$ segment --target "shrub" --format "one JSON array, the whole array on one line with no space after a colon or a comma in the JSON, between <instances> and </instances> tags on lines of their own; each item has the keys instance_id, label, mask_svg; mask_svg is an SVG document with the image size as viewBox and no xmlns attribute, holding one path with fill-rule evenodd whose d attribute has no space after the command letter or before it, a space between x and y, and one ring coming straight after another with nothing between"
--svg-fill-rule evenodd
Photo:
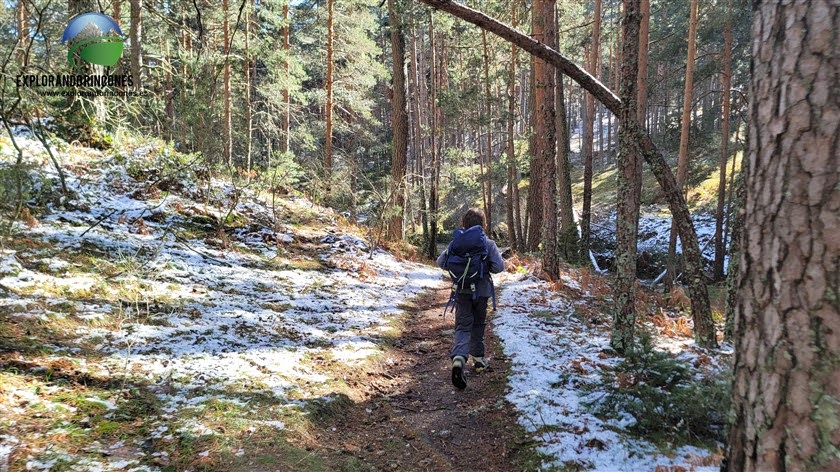
<instances>
[{"instance_id":1,"label":"shrub","mask_svg":"<svg viewBox=\"0 0 840 472\"><path fill-rule=\"evenodd\" d=\"M724 371L712 376L697 378L689 365L673 357L670 353L656 350L653 346L649 336L641 336L639 345L611 371L605 371L595 388L607 394L588 405L598 415L605 418L618 419L629 415L636 421L626 428L631 433L654 441L679 444L694 443L723 442L726 417L729 405L729 373Z\"/></svg>"}]
</instances>

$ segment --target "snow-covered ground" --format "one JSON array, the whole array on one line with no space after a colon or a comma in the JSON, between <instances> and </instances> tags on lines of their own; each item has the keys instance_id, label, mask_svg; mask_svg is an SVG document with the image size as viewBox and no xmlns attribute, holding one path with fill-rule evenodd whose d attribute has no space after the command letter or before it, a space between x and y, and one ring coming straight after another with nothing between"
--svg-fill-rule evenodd
<instances>
[{"instance_id":1,"label":"snow-covered ground","mask_svg":"<svg viewBox=\"0 0 840 472\"><path fill-rule=\"evenodd\" d=\"M629 415L615 421L600 420L583 405L604 393L597 391L587 393L583 386L598 382L604 367L614 366L620 359L602 353L609 345L608 332L588 326L576 316L576 307L587 303L588 293L575 300L558 292L549 290L546 283L527 276L504 274L502 290L494 323L496 332L503 344L505 354L511 358L513 365L507 398L520 412L520 423L538 439L539 450L549 458L544 466L599 471L654 471L657 466L686 468L678 470L711 471L719 468L701 465L714 452L686 445L667 455L660 453L653 444L630 436L622 430L634 421ZM658 347L672 351L688 361L698 355L691 348L693 342L666 339ZM580 290L574 280L564 280L566 284Z\"/></svg>"},{"instance_id":2,"label":"snow-covered ground","mask_svg":"<svg viewBox=\"0 0 840 472\"><path fill-rule=\"evenodd\" d=\"M671 224L672 218L666 206L656 205L651 205L642 209L639 222L637 247L640 258L650 257L655 266L650 268L659 271L665 268L664 260L668 251ZM713 214L705 213L694 213L692 219L703 257L710 267L715 256L714 251L715 218ZM614 259L616 213L613 211L593 224L593 238L597 244L606 246L595 251L599 257L607 259ZM682 252L681 242L678 237L676 245L677 254ZM729 255L725 255L724 268L728 266Z\"/></svg>"},{"instance_id":3,"label":"snow-covered ground","mask_svg":"<svg viewBox=\"0 0 840 472\"><path fill-rule=\"evenodd\" d=\"M379 341L394 330L389 324L402 312L400 305L423 290L441 285L441 272L428 266L401 261L379 249L368 259L368 243L336 226L334 214L300 199L285 199L282 215L304 210L318 214L316 226L305 229L284 225L279 233L248 224L230 233L227 247L214 235L197 237L183 231L203 215L224 216L228 209L221 204L229 201L236 213L252 221L272 221L270 203L243 189L237 204L232 202L230 185L214 180L208 193L189 189L168 194L142 191L148 182L139 182L128 174L124 160L92 152L94 160L70 163L65 168L68 186L74 194L63 208L56 206L31 228L17 222L19 234L35 242L27 248L0 251L0 286L9 291L0 300L0 315L53 322L72 321L72 342L50 346L38 362L72 361L77 371L102 379L127 379L147 386L161 401L163 418L147 418L149 427L159 439L185 428L199 434L215 434L211 428L194 419L178 425L172 416L186 408L202 408L211 401L241 402L256 394L270 396L279 410L319 395L331 379L328 370L314 368L312 358L327 361L339 370L381 352ZM139 445L103 444L103 449L132 447L131 455L96 454L70 458L55 444L40 449L10 435L0 437L0 465L16 448L28 451L27 470L47 470L59 460L70 461L85 470L147 470L138 466L145 453ZM36 395L13 394L8 402L0 402L0 416L11 418L41 407L56 408ZM29 163L38 164L39 179L57 181L57 175L39 151L40 143L19 135ZM89 399L109 411L121 402L119 396ZM142 165L147 148L135 150L131 165ZM292 251L287 245L297 243L309 246L307 251ZM211 195L219 201L207 204L198 195ZM8 163L13 157L7 152L0 158ZM270 427L282 427L281 422L267 421ZM78 353L95 351L95 359ZM43 434L63 434L61 428Z\"/></svg>"}]
</instances>

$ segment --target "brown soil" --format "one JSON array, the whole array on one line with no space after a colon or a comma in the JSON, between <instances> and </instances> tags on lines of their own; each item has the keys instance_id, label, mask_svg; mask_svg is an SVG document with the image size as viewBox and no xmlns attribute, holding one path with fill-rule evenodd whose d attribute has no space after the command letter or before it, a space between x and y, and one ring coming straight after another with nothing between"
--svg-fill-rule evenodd
<instances>
[{"instance_id":1,"label":"brown soil","mask_svg":"<svg viewBox=\"0 0 840 472\"><path fill-rule=\"evenodd\" d=\"M450 292L447 288L431 291L414 300L409 308L402 334L379 362L374 363L359 373L348 373L346 381L360 396L359 400L346 397L316 416L318 428L309 447L338 470L497 471L534 470L537 460L527 436L516 421L516 412L504 399L507 375L510 365L492 331L492 312L485 339L491 368L479 374L473 372L469 361L467 387L463 392L452 386L449 352L453 336L454 316L448 313L445 320L441 316Z\"/></svg>"}]
</instances>

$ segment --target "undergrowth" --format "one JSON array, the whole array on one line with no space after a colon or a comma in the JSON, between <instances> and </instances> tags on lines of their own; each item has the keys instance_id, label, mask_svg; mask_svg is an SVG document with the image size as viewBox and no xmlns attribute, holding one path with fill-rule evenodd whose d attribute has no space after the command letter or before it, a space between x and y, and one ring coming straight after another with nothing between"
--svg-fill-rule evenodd
<instances>
[{"instance_id":1,"label":"undergrowth","mask_svg":"<svg viewBox=\"0 0 840 472\"><path fill-rule=\"evenodd\" d=\"M598 416L606 419L619 420L632 416L632 423L625 428L629 433L664 445L695 444L706 445L724 441L726 417L729 405L730 391L727 372L722 371L710 376L698 376L692 367L669 353L655 349L649 335L644 335L640 338L638 346L610 371L604 371L599 382L591 387L593 391L604 391L605 395L587 405Z\"/></svg>"}]
</instances>

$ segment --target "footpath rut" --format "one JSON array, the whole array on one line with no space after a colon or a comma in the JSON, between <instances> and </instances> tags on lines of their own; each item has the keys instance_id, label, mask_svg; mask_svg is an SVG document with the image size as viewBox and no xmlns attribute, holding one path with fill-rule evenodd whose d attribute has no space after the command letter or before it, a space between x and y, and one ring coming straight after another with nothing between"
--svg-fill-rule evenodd
<instances>
[{"instance_id":1,"label":"footpath rut","mask_svg":"<svg viewBox=\"0 0 840 472\"><path fill-rule=\"evenodd\" d=\"M329 451L334 465L355 470L512 471L530 469L528 462L534 458L528 447L529 441L516 421L516 412L504 399L509 360L504 356L492 330L492 311L489 316L486 341L491 368L480 374L473 373L470 360L468 367L468 387L461 392L452 386L449 354L454 328L454 316L448 313L445 320L441 316L449 294L449 288L430 290L416 299L409 307L402 335L393 341L393 346L382 359L361 372L349 374L344 380L364 397L363 401L346 401L321 423L314 448Z\"/></svg>"}]
</instances>

